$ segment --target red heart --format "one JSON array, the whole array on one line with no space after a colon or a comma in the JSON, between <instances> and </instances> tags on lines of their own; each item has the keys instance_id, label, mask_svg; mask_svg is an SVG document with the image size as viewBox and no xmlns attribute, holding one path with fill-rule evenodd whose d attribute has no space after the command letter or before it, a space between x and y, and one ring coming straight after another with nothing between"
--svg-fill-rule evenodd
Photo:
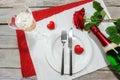
<instances>
[{"instance_id":1,"label":"red heart","mask_svg":"<svg viewBox=\"0 0 120 80\"><path fill-rule=\"evenodd\" d=\"M50 21L48 25L47 23L47 28L51 30L55 29L55 25L54 21Z\"/></svg>"},{"instance_id":2,"label":"red heart","mask_svg":"<svg viewBox=\"0 0 120 80\"><path fill-rule=\"evenodd\" d=\"M74 50L75 53L78 54L82 54L84 50L80 45L75 45Z\"/></svg>"}]
</instances>

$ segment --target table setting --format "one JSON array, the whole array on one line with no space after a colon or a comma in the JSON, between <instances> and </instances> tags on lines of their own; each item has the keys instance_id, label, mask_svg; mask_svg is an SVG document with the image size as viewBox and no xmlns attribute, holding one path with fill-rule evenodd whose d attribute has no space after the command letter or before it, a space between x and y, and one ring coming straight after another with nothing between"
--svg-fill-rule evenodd
<instances>
[{"instance_id":1,"label":"table setting","mask_svg":"<svg viewBox=\"0 0 120 80\"><path fill-rule=\"evenodd\" d=\"M82 0L78 1L50 8L40 10L32 11L28 10L30 9L26 9L24 13L23 10L20 14L13 16L12 17L10 22L9 23L9 27L15 30L17 35L16 34L17 39L21 62L21 69L23 77L37 76L37 80L66 80L71 80L89 73L93 72L110 64L107 60L105 56L105 52L103 51L102 46L99 42L94 35L94 32L98 29L94 28L91 28L91 32L89 33L88 31L84 30L82 26L85 24L81 23L80 24L81 26L78 30L79 24L74 23L75 21L73 17L74 17L75 13L79 12L82 16L84 13L88 18L96 11L93 7L93 2L95 1L89 0ZM114 25L113 22L101 22L98 27L103 34L107 37L109 36L106 32L106 28L109 26ZM111 19L110 15L103 1L101 0L95 0L99 3L100 3L103 8L105 13L104 19ZM84 8L85 12L85 13L80 12ZM106 44L110 43L109 42L109 41L105 43Z\"/></svg>"}]
</instances>

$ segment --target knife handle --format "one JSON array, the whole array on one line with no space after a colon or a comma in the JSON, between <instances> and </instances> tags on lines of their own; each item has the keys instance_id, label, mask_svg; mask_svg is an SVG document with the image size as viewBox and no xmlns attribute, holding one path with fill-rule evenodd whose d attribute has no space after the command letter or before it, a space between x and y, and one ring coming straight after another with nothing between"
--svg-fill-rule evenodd
<instances>
[{"instance_id":1,"label":"knife handle","mask_svg":"<svg viewBox=\"0 0 120 80\"><path fill-rule=\"evenodd\" d=\"M64 73L64 48L63 46L62 53L62 58L61 69L61 75L65 74Z\"/></svg>"},{"instance_id":2,"label":"knife handle","mask_svg":"<svg viewBox=\"0 0 120 80\"><path fill-rule=\"evenodd\" d=\"M68 75L72 76L72 49L70 49L70 74Z\"/></svg>"}]
</instances>

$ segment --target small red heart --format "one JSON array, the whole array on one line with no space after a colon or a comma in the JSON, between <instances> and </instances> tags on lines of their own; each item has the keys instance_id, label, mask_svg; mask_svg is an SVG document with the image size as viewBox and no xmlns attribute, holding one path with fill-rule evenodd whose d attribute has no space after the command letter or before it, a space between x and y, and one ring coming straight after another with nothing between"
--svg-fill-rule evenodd
<instances>
[{"instance_id":1,"label":"small red heart","mask_svg":"<svg viewBox=\"0 0 120 80\"><path fill-rule=\"evenodd\" d=\"M50 21L48 25L47 23L47 28L51 30L55 29L55 25L54 21Z\"/></svg>"},{"instance_id":2,"label":"small red heart","mask_svg":"<svg viewBox=\"0 0 120 80\"><path fill-rule=\"evenodd\" d=\"M80 45L75 45L74 50L75 53L78 54L82 54L84 50Z\"/></svg>"}]
</instances>

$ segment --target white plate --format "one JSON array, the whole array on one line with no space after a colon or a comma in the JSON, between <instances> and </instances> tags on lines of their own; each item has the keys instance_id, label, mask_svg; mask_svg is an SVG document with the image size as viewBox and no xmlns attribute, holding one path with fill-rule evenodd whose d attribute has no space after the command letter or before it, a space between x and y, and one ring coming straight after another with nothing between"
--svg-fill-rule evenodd
<instances>
[{"instance_id":1,"label":"white plate","mask_svg":"<svg viewBox=\"0 0 120 80\"><path fill-rule=\"evenodd\" d=\"M92 49L91 42L87 35L85 35L85 33L79 30L75 29L73 29L73 52L72 50L73 56L73 73L76 73L84 69L89 63L92 57ZM48 44L49 48L48 49L48 54L45 56L47 56L47 60L50 65L55 71L60 72L61 72L61 67L62 51L62 45L61 40L60 33L56 34L58 33L54 34L52 34L49 39ZM64 73L67 74L69 74L69 52L68 43L66 43L65 46L65 54L64 52L65 56L64 58L65 60L64 69ZM74 47L77 43L78 44L84 48L84 52L82 54L78 55L74 53Z\"/></svg>"}]
</instances>

